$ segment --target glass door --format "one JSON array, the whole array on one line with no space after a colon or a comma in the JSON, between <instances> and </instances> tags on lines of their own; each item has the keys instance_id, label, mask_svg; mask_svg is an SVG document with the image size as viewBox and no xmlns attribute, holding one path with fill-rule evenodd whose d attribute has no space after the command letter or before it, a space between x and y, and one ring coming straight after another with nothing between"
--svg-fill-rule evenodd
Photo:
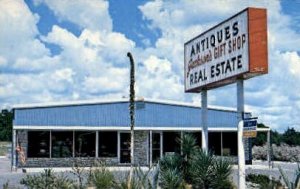
<instances>
[{"instance_id":1,"label":"glass door","mask_svg":"<svg viewBox=\"0 0 300 189\"><path fill-rule=\"evenodd\" d=\"M152 163L157 163L160 158L160 147L161 143L160 138L160 133L152 133Z\"/></svg>"},{"instance_id":2,"label":"glass door","mask_svg":"<svg viewBox=\"0 0 300 189\"><path fill-rule=\"evenodd\" d=\"M120 163L130 163L130 133L120 133Z\"/></svg>"}]
</instances>

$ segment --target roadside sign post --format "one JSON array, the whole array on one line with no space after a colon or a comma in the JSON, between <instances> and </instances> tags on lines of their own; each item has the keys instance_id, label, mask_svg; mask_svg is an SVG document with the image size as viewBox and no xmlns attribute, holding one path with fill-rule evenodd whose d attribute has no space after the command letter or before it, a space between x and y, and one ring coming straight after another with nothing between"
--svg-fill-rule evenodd
<instances>
[{"instance_id":1,"label":"roadside sign post","mask_svg":"<svg viewBox=\"0 0 300 189\"><path fill-rule=\"evenodd\" d=\"M218 24L188 41L184 45L184 71L185 93L201 93L201 104L202 148L206 152L208 148L207 94L207 91L213 89L234 83L237 83L237 107L238 135L239 175L239 189L243 189L246 187L245 183L245 154L243 137L251 138L256 136L256 132L254 128L250 128L244 129L244 121L248 123L248 120L244 120L244 80L245 80L268 73L267 20L267 13L266 9L256 8L249 7Z\"/></svg>"},{"instance_id":2,"label":"roadside sign post","mask_svg":"<svg viewBox=\"0 0 300 189\"><path fill-rule=\"evenodd\" d=\"M237 80L237 110L239 123L238 124L238 165L239 171L238 169L239 174L238 181L238 188L240 189L244 189L246 185L244 184L246 183L245 178L245 154L243 138L243 130L244 124L243 120L244 116L244 84L243 80Z\"/></svg>"},{"instance_id":3,"label":"roadside sign post","mask_svg":"<svg viewBox=\"0 0 300 189\"><path fill-rule=\"evenodd\" d=\"M244 189L246 188L245 171L245 153L243 139L243 129L244 121L242 120L240 120L238 126L238 188L240 189Z\"/></svg>"},{"instance_id":4,"label":"roadside sign post","mask_svg":"<svg viewBox=\"0 0 300 189\"><path fill-rule=\"evenodd\" d=\"M205 90L203 90L201 94L201 106L202 122L202 129L203 127L202 134L202 150L207 151L208 149L208 136L207 119L207 91Z\"/></svg>"}]
</instances>

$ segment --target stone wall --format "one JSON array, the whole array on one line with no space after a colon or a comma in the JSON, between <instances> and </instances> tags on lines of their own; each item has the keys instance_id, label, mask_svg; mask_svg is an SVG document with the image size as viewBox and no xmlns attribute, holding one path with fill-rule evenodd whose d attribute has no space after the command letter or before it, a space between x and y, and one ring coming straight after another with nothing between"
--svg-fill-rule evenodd
<instances>
[{"instance_id":1,"label":"stone wall","mask_svg":"<svg viewBox=\"0 0 300 189\"><path fill-rule=\"evenodd\" d=\"M25 165L22 167L71 167L76 165L76 164L81 167L85 167L96 166L98 163L103 162L108 166L113 166L118 164L118 158L86 158L82 157L80 158L28 158Z\"/></svg>"},{"instance_id":2,"label":"stone wall","mask_svg":"<svg viewBox=\"0 0 300 189\"><path fill-rule=\"evenodd\" d=\"M149 150L149 146L148 139L149 131L135 131L135 135L134 152L135 164L137 165L144 166L148 165Z\"/></svg>"},{"instance_id":3,"label":"stone wall","mask_svg":"<svg viewBox=\"0 0 300 189\"><path fill-rule=\"evenodd\" d=\"M21 147L24 153L25 157L27 157L28 141L28 135L26 130L17 130L17 138L16 145L22 146ZM16 166L21 167L22 165L22 164L21 160L20 155L17 155L18 159L18 161L17 159L18 165Z\"/></svg>"}]
</instances>

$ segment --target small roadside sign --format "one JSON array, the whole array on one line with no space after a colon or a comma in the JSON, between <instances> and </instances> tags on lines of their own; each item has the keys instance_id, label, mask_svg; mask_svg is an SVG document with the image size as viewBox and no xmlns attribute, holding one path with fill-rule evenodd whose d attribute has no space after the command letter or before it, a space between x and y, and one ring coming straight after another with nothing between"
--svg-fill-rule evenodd
<instances>
[{"instance_id":1,"label":"small roadside sign","mask_svg":"<svg viewBox=\"0 0 300 189\"><path fill-rule=\"evenodd\" d=\"M250 119L248 120L244 120L243 135L244 138L255 138L257 135L257 130L256 132L257 124L257 120L255 119Z\"/></svg>"}]
</instances>

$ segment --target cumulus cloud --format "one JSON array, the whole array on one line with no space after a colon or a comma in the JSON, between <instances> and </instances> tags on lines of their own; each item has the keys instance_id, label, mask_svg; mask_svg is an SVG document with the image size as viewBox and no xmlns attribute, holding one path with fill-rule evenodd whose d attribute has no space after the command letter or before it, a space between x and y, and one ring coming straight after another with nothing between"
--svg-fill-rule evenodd
<instances>
[{"instance_id":1,"label":"cumulus cloud","mask_svg":"<svg viewBox=\"0 0 300 189\"><path fill-rule=\"evenodd\" d=\"M299 55L296 51L299 43L300 35L291 26L291 19L288 15L284 15L279 1L265 2L267 1L260 1L244 2L232 0L228 1L203 1L200 3L196 1L183 1L169 2L157 0L145 4L139 7L143 14L145 19L150 21L150 27L161 29L162 35L156 42L153 52L161 57L165 57L168 61L172 62L172 70L177 76L182 77L183 63L183 43L237 12L249 6L267 8L268 13L269 55L269 74L264 76L245 81L246 108L256 116L260 117L260 121L264 122L273 127L280 129L284 123L285 127L291 124L289 119L293 117L295 122L300 122L300 119L295 116L295 111L299 113L299 109L295 103L295 99L299 99L299 89L295 87L295 82L300 82L299 77ZM230 106L236 106L236 88L234 84L233 85L210 91L208 99L210 104ZM185 95L185 100L200 104L200 94L194 95Z\"/></svg>"},{"instance_id":2,"label":"cumulus cloud","mask_svg":"<svg viewBox=\"0 0 300 189\"><path fill-rule=\"evenodd\" d=\"M82 28L87 28L93 30L99 30L109 32L112 30L112 21L110 16L108 10L109 5L107 1L103 0L88 0L90 1L82 0L71 1L51 0L47 0L43 1L36 1L36 5L41 3L45 3L54 13L61 21L69 21L76 24Z\"/></svg>"},{"instance_id":3,"label":"cumulus cloud","mask_svg":"<svg viewBox=\"0 0 300 189\"><path fill-rule=\"evenodd\" d=\"M47 35L40 35L37 26L40 16L31 12L26 4L20 0L13 1L3 0L0 3L0 40L4 45L0 45L0 67L5 71L0 77L0 100L8 104L23 102L28 103L32 102L45 101L96 98L119 98L123 96L128 96L129 70L129 61L126 55L129 50L133 53L136 63L136 78L137 96L189 101L200 104L200 94L185 94L183 82L183 44L188 40L248 6L263 7L268 8L269 60L269 74L264 76L245 81L246 109L250 111L262 121L274 128L280 128L284 124L300 123L300 88L295 87L295 83L300 82L300 58L297 49L300 43L300 35L291 26L291 17L282 13L280 1L241 1L237 0L219 1L205 0L200 2L187 0L177 1L166 1L158 0L147 2L139 7L144 19L150 22L148 27L160 31L161 35L151 47L149 39L143 38L145 44L149 44L144 48L137 48L134 41L127 38L124 33L119 33L113 30L112 19L109 14L109 2L101 0L83 1L35 0L34 2L37 7L41 4L48 6L60 22L52 26L52 30ZM215 90L209 91L209 104L232 106L236 106L236 91L235 84ZM71 22L80 28L80 33L76 35L59 24L65 21ZM61 48L61 52L53 57L44 43L55 44Z\"/></svg>"}]
</instances>

